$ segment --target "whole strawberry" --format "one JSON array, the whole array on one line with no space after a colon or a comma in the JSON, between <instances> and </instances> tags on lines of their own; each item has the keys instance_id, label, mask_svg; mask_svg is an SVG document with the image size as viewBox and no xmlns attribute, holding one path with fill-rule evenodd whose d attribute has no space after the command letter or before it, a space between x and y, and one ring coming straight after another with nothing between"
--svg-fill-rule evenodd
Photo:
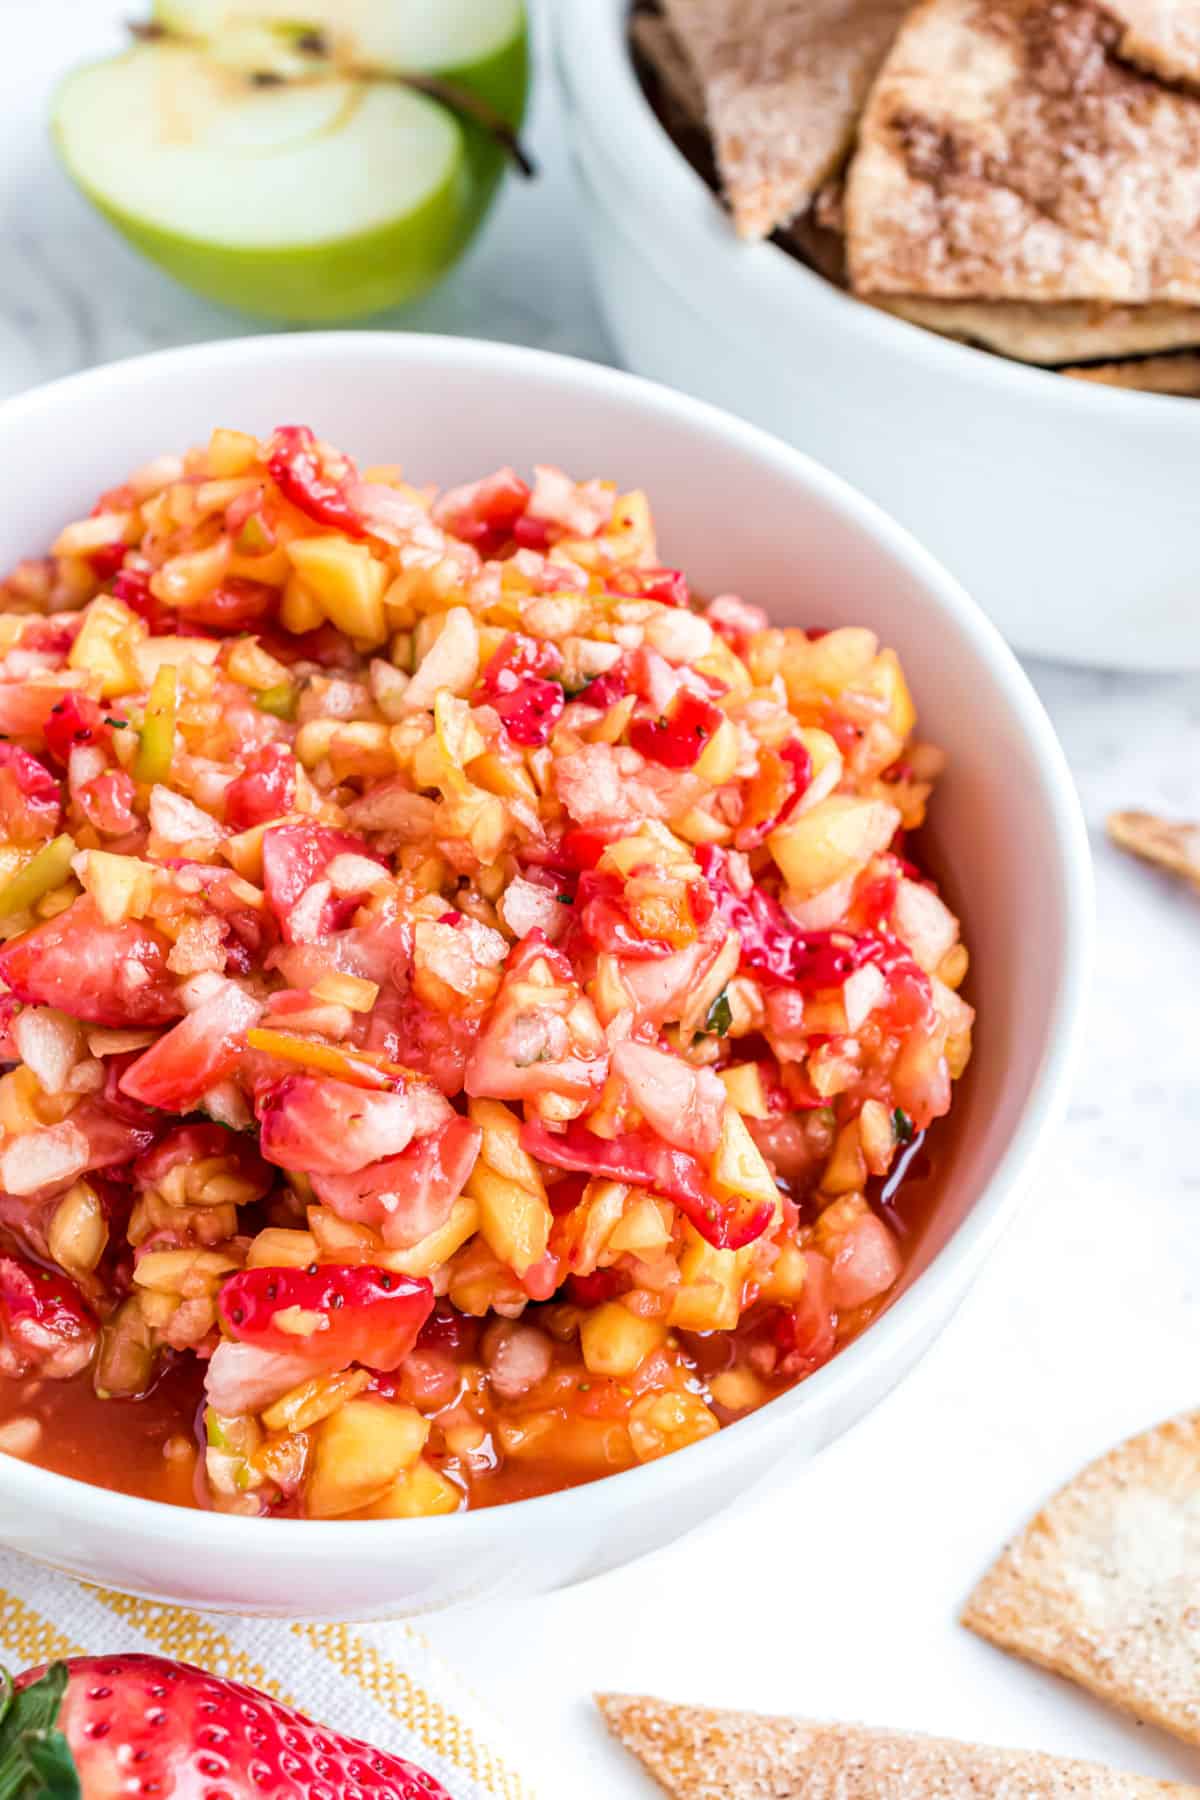
<instances>
[{"instance_id":1,"label":"whole strawberry","mask_svg":"<svg viewBox=\"0 0 1200 1800\"><path fill-rule=\"evenodd\" d=\"M158 1656L132 1654L77 1658L26 1672L13 1684L5 1674L0 1692L0 1797L4 1800L221 1800L453 1800L438 1780L404 1759L320 1727L295 1710L251 1688Z\"/></svg>"}]
</instances>

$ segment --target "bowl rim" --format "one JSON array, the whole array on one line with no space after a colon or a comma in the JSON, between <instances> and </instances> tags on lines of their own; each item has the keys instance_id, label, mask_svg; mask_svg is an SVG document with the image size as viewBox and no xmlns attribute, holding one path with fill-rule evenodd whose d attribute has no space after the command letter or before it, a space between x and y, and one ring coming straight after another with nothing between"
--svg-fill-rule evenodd
<instances>
[{"instance_id":1,"label":"bowl rim","mask_svg":"<svg viewBox=\"0 0 1200 1800\"><path fill-rule=\"evenodd\" d=\"M558 7L553 22L554 59L571 103L568 111L577 145L585 132L589 150L610 160L630 195L651 197L654 222L676 236L719 278L738 281L747 300L757 296L794 311L799 299L825 329L849 332L888 356L908 355L934 375L975 382L986 391L1003 390L1089 418L1095 415L1111 421L1185 425L1192 398L1118 389L1066 378L1055 370L971 346L889 313L841 289L771 240L747 245L737 238L719 198L682 154L654 112L638 80L628 46L629 0L591 0L590 4ZM677 265L658 260L660 272L685 300ZM654 260L653 237L642 231L637 240L639 251Z\"/></svg>"},{"instance_id":2,"label":"bowl rim","mask_svg":"<svg viewBox=\"0 0 1200 1800\"><path fill-rule=\"evenodd\" d=\"M756 1434L775 1431L789 1413L829 1414L860 1383L886 1393L888 1369L904 1369L904 1348L924 1333L929 1312L948 1318L1016 1209L1021 1182L1035 1149L1064 1109L1089 981L1093 922L1092 870L1086 827L1066 758L1033 685L991 621L933 556L871 500L803 453L731 414L644 378L560 354L497 342L419 334L348 331L278 334L201 343L127 358L56 380L0 403L0 440L19 441L26 422L63 407L102 413L114 389L159 386L203 368L253 367L264 360L296 366L298 378L316 361L427 363L520 381L529 375L573 392L596 393L683 426L702 442L738 449L803 487L909 573L935 600L962 636L1030 744L1037 773L1036 802L1052 827L1063 916L1063 954L1047 1009L1044 1047L1018 1127L966 1216L907 1292L823 1368L744 1419L681 1452L576 1487L502 1505L438 1517L395 1520L264 1519L196 1509L125 1494L0 1453L0 1494L92 1532L110 1527L127 1538L186 1540L196 1552L343 1555L442 1544L451 1536L482 1540L514 1527L547 1528L589 1501L578 1496L619 1483L630 1508L667 1497L682 1483L703 1482Z\"/></svg>"}]
</instances>

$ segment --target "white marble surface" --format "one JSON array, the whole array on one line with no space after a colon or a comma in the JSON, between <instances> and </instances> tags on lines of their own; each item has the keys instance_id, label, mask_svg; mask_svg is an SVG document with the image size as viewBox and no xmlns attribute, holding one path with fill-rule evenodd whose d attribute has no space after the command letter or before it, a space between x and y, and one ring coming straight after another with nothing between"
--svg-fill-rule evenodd
<instances>
[{"instance_id":1,"label":"white marble surface","mask_svg":"<svg viewBox=\"0 0 1200 1800\"><path fill-rule=\"evenodd\" d=\"M648 1795L635 1769L605 1743L585 1700L594 1687L628 1688L705 1701L861 1719L1106 1758L1143 1772L1200 1780L1197 1759L975 1642L953 1622L964 1593L1011 1529L1062 1477L1115 1438L1200 1399L1200 1057L1200 903L1112 854L1100 831L1106 809L1121 804L1200 814L1200 679L1135 679L1034 667L1031 672L1066 744L1093 832L1099 874L1100 950L1090 1032L1070 1114L1032 1188L1025 1211L951 1328L899 1393L798 1480L652 1560L571 1591L492 1614L431 1622L430 1635L557 1770L546 1795ZM0 75L0 395L112 356L255 328L190 297L135 257L80 202L56 170L45 138L46 93L65 62L113 38L108 0L0 0L7 50ZM500 337L604 359L610 352L590 299L552 96L542 90L531 135L546 172L535 188L510 188L478 247L445 288L395 324Z\"/></svg>"}]
</instances>

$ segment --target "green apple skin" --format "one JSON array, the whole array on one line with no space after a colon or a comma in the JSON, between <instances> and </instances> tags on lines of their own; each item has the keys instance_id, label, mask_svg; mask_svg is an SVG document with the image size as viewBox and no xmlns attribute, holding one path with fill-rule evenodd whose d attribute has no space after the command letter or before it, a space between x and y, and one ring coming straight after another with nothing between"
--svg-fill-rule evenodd
<instances>
[{"instance_id":1,"label":"green apple skin","mask_svg":"<svg viewBox=\"0 0 1200 1800\"><path fill-rule=\"evenodd\" d=\"M109 205L67 162L56 122L51 128L63 167L86 198L131 244L187 288L209 300L262 319L293 325L323 325L361 318L414 301L435 285L461 256L487 215L504 176L508 158L487 132L469 120L459 120L464 153L449 178L417 208L386 227L312 245L256 251L222 247L166 232ZM496 53L465 68L438 72L489 100L515 128L523 119L529 83L528 34L524 31Z\"/></svg>"}]
</instances>

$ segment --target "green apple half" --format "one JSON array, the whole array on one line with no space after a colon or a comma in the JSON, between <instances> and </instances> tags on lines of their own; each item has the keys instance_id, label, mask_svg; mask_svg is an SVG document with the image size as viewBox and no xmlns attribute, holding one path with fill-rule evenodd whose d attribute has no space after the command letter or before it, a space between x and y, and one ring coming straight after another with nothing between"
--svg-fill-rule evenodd
<instances>
[{"instance_id":1,"label":"green apple half","mask_svg":"<svg viewBox=\"0 0 1200 1800\"><path fill-rule=\"evenodd\" d=\"M520 0L247 0L159 0L158 21L166 35L68 75L56 98L52 127L65 166L82 191L133 243L177 279L206 297L257 315L297 323L324 323L363 315L409 300L431 286L455 262L484 216L504 170L505 150L481 124L391 76L435 77L482 99L512 127L520 123L527 85L527 42Z\"/></svg>"}]
</instances>

